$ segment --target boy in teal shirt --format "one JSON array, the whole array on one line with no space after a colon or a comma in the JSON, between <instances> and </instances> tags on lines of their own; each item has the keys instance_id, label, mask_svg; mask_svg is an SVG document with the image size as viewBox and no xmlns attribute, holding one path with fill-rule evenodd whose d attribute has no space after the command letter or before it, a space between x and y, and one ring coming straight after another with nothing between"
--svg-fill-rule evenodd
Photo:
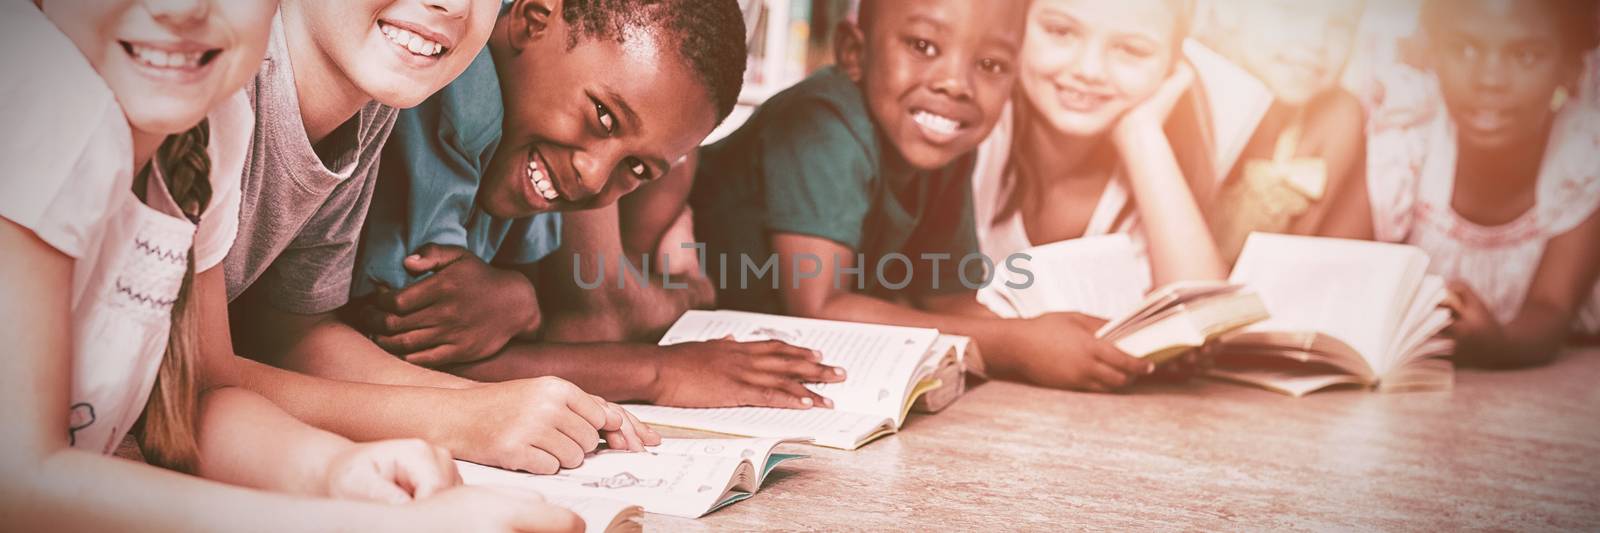
<instances>
[{"instance_id":1,"label":"boy in teal shirt","mask_svg":"<svg viewBox=\"0 0 1600 533\"><path fill-rule=\"evenodd\" d=\"M740 89L745 58L742 18L734 0L588 1L519 0L505 7L487 47L457 80L418 107L402 112L385 155L356 266L355 307L346 315L382 347L410 361L485 382L554 375L613 401L642 401L689 407L748 405L803 408L828 404L802 384L843 380L813 352L779 343L708 342L669 347L621 343L562 344L536 342L539 303L529 278L535 263L558 246L561 224L554 211L597 209L663 175L731 112Z\"/></svg>"},{"instance_id":2,"label":"boy in teal shirt","mask_svg":"<svg viewBox=\"0 0 1600 533\"><path fill-rule=\"evenodd\" d=\"M1086 331L1087 316L1057 313L1026 320L1001 320L976 302L974 291L1005 258L982 258L975 241L969 181L974 150L995 124L1013 87L1029 2L863 0L858 22L841 24L835 41L836 65L771 98L738 133L702 151L691 200L698 235L705 243L707 275L719 286L719 301L725 306L819 318L927 327L974 338L987 354L989 369L999 375L1055 387L1083 381L1083 374L1107 370L1059 356L1058 347ZM1118 353L1106 357L1148 372L1147 364Z\"/></svg>"}]
</instances>

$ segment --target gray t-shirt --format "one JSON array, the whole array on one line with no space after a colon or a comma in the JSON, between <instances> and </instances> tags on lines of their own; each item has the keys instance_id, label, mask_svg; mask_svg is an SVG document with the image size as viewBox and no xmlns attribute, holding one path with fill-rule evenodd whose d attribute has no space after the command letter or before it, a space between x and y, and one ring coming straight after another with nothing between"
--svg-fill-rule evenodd
<instances>
[{"instance_id":1,"label":"gray t-shirt","mask_svg":"<svg viewBox=\"0 0 1600 533\"><path fill-rule=\"evenodd\" d=\"M330 156L325 162L312 148L302 120L292 68L280 19L275 23L266 59L247 91L257 118L253 142L244 167L239 233L225 264L229 300L236 300L249 289L252 302L264 300L284 312L312 314L334 311L348 301L357 247L374 188L380 153L397 117L397 110L374 102L363 107L358 114L322 142Z\"/></svg>"}]
</instances>

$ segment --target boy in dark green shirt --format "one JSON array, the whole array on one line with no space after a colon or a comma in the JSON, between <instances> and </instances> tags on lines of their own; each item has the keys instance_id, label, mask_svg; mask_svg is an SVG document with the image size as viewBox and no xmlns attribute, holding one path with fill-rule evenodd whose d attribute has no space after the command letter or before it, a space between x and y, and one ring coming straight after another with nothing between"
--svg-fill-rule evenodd
<instances>
[{"instance_id":1,"label":"boy in dark green shirt","mask_svg":"<svg viewBox=\"0 0 1600 533\"><path fill-rule=\"evenodd\" d=\"M703 262L724 306L810 317L924 327L972 337L982 346L994 373L1054 387L1083 381L1084 374L1106 372L1095 359L1062 358L1058 348L1091 331L1081 314L1052 314L1026 320L1001 320L977 303L973 293L1006 258L984 258L976 251L969 181L974 150L994 126L1012 89L1030 2L864 0L858 22L841 24L835 41L836 65L771 98L738 133L703 150L691 199L697 235L707 245ZM1148 364L1118 353L1104 358L1150 372Z\"/></svg>"}]
</instances>

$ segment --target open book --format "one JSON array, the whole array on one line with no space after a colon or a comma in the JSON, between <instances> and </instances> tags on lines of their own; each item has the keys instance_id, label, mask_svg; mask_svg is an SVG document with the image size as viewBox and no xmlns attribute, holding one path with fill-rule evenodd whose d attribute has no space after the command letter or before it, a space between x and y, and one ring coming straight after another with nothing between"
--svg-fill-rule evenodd
<instances>
[{"instance_id":1,"label":"open book","mask_svg":"<svg viewBox=\"0 0 1600 533\"><path fill-rule=\"evenodd\" d=\"M553 475L535 475L456 461L465 484L518 488L539 492L556 504L578 503L568 506L589 520L579 509L584 506L596 509L602 521L607 510L637 506L648 512L690 518L696 518L752 496L777 464L800 456L772 452L780 443L805 441L803 439L664 439L661 445L648 448L647 452L601 451L590 455L580 467L561 471ZM621 502L621 508L604 502Z\"/></svg>"},{"instance_id":2,"label":"open book","mask_svg":"<svg viewBox=\"0 0 1600 533\"><path fill-rule=\"evenodd\" d=\"M1453 351L1453 343L1438 335L1450 322L1449 312L1440 307L1447 294L1443 280L1426 272L1430 257L1417 247L1362 241L1256 233L1248 238L1230 281L1246 284L1260 293L1273 318L1227 337L1212 375L1296 396L1337 385L1357 385L1385 391L1449 389L1453 383L1453 366L1441 357Z\"/></svg>"},{"instance_id":3,"label":"open book","mask_svg":"<svg viewBox=\"0 0 1600 533\"><path fill-rule=\"evenodd\" d=\"M959 378L965 359L976 358L975 347L966 337L951 336L929 329L817 320L731 311L690 311L678 320L663 337L661 345L719 339L730 336L739 341L778 340L821 352L824 363L846 369L846 382L806 386L834 403L834 409L817 408L802 410L771 408L683 408L640 405L629 405L628 410L647 423L737 435L761 437L810 437L817 445L851 450L901 427L914 403L925 393L945 385L942 376ZM932 405L929 410L938 410L943 405Z\"/></svg>"},{"instance_id":4,"label":"open book","mask_svg":"<svg viewBox=\"0 0 1600 533\"><path fill-rule=\"evenodd\" d=\"M1052 312L1077 312L1110 320L1097 333L1097 337L1111 341L1124 353L1160 363L1205 344L1208 340L1267 318L1267 309L1257 295L1243 287L1222 282L1178 282L1151 292L1151 277L1145 263L1138 258L1134 245L1127 235L1115 234L1068 240L1027 249L1033 283L1028 284L1025 275L1010 270L1006 283L997 283L984 290L984 303L1002 316L1029 318Z\"/></svg>"}]
</instances>

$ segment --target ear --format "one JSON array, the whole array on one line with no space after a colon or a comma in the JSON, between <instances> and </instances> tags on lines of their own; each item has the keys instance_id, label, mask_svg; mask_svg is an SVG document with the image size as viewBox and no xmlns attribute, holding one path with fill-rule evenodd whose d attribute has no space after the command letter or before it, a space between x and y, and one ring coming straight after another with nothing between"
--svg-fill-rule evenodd
<instances>
[{"instance_id":1,"label":"ear","mask_svg":"<svg viewBox=\"0 0 1600 533\"><path fill-rule=\"evenodd\" d=\"M842 71L851 79L857 82L861 80L863 72L863 57L865 53L865 38L863 30L853 21L846 20L839 23L835 32L834 44L835 62Z\"/></svg>"},{"instance_id":2,"label":"ear","mask_svg":"<svg viewBox=\"0 0 1600 533\"><path fill-rule=\"evenodd\" d=\"M515 0L505 16L510 18L507 25L508 41L513 50L520 51L532 43L548 36L550 32L550 24L558 19L562 4L562 0Z\"/></svg>"}]
</instances>

